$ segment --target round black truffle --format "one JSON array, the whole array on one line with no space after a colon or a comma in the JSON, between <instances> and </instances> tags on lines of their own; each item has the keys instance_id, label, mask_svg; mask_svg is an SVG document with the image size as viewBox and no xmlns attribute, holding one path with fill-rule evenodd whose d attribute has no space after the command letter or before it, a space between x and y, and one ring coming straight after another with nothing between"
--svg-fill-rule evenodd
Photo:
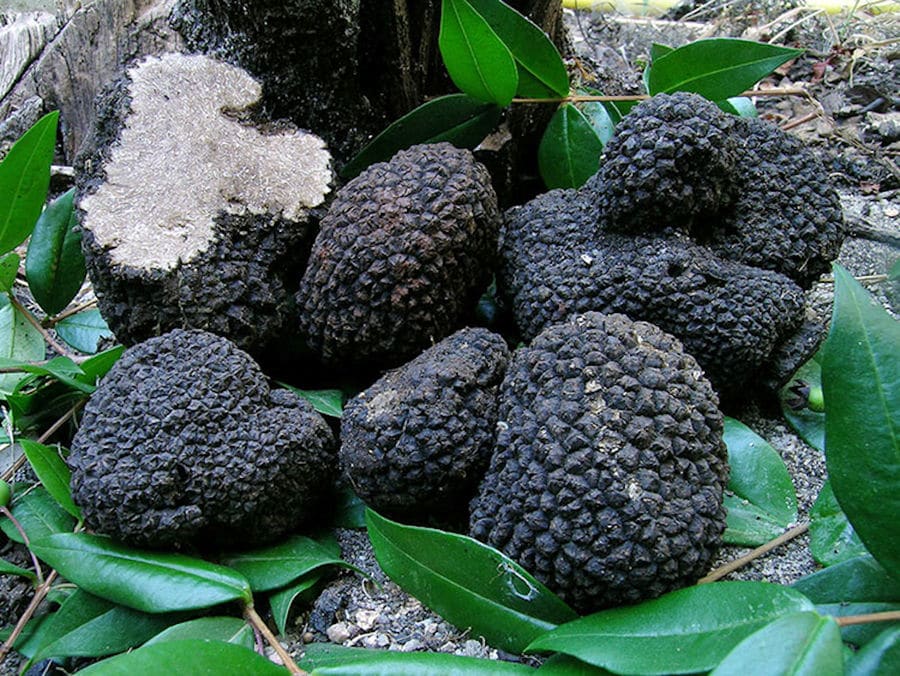
<instances>
[{"instance_id":1,"label":"round black truffle","mask_svg":"<svg viewBox=\"0 0 900 676\"><path fill-rule=\"evenodd\" d=\"M495 437L498 392L509 356L508 348L501 337L482 328L467 328L452 334L405 365L388 373L369 388L350 400L344 410L341 427L340 461L356 492L370 506L383 513L420 519L430 513L467 503L488 464Z\"/></svg>"},{"instance_id":2,"label":"round black truffle","mask_svg":"<svg viewBox=\"0 0 900 676\"><path fill-rule=\"evenodd\" d=\"M416 146L396 154L389 162L372 165L340 190L322 222L298 295L301 328L311 348L328 364L356 364L399 365L450 333L488 284L495 256L500 217L488 171L467 151L442 143Z\"/></svg>"},{"instance_id":3,"label":"round black truffle","mask_svg":"<svg viewBox=\"0 0 900 676\"><path fill-rule=\"evenodd\" d=\"M491 465L471 506L471 535L506 552L581 613L651 598L692 583L707 570L725 529L723 494L728 475L726 450L722 438L723 420L715 393L692 357L686 354L677 340L649 323L631 321L624 316L588 313L547 328L528 346L515 351L501 388L497 443Z\"/></svg>"},{"instance_id":4,"label":"round black truffle","mask_svg":"<svg viewBox=\"0 0 900 676\"><path fill-rule=\"evenodd\" d=\"M687 229L704 225L705 218L729 205L734 197L738 139L734 131L734 118L724 113L713 103L695 94L681 92L672 94L660 94L639 104L622 119L605 148L599 171L587 184L593 193L600 220L610 227L625 231L651 231L671 227Z\"/></svg>"},{"instance_id":5,"label":"round black truffle","mask_svg":"<svg viewBox=\"0 0 900 676\"><path fill-rule=\"evenodd\" d=\"M70 458L73 500L81 507L87 527L133 545L172 548L188 545L244 546L272 541L302 522L336 472L335 442L327 423L307 402L286 390L271 390L255 361L228 341L204 331L176 330L128 349L103 380L87 404L81 426L73 439Z\"/></svg>"}]
</instances>

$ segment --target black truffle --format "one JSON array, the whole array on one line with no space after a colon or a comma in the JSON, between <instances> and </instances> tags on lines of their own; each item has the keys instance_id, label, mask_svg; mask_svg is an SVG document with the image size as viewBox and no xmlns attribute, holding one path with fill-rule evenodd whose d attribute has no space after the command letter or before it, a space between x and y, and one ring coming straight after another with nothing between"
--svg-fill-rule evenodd
<instances>
[{"instance_id":1,"label":"black truffle","mask_svg":"<svg viewBox=\"0 0 900 676\"><path fill-rule=\"evenodd\" d=\"M621 316L588 313L547 328L528 346L515 351L501 388L497 443L490 467L471 506L471 535L506 552L581 613L649 598L692 583L707 570L726 526L722 500L728 472L717 398L693 358L686 354L677 340L652 325Z\"/></svg>"},{"instance_id":2,"label":"black truffle","mask_svg":"<svg viewBox=\"0 0 900 676\"><path fill-rule=\"evenodd\" d=\"M270 390L262 373L249 356L224 339L203 331L176 330L128 349L104 379L88 403L81 425L73 440L69 461L72 471L72 492L89 528L138 546L175 548L185 545L251 545L273 540L299 524L322 493L336 469L335 442L327 423L308 403L286 390Z\"/></svg>"},{"instance_id":3,"label":"black truffle","mask_svg":"<svg viewBox=\"0 0 900 676\"><path fill-rule=\"evenodd\" d=\"M599 171L588 183L600 215L609 227L625 231L649 231L675 226L687 230L731 204L735 191L738 137L735 133L735 118L725 114L713 103L695 94L680 92L672 94L661 94L639 104L622 119L605 148Z\"/></svg>"},{"instance_id":4,"label":"black truffle","mask_svg":"<svg viewBox=\"0 0 900 676\"><path fill-rule=\"evenodd\" d=\"M390 162L374 164L340 190L321 224L298 295L301 327L311 348L327 363L397 366L450 333L487 285L495 255L500 216L487 170L467 151L442 143L414 147L396 154Z\"/></svg>"},{"instance_id":5,"label":"black truffle","mask_svg":"<svg viewBox=\"0 0 900 676\"><path fill-rule=\"evenodd\" d=\"M517 325L526 339L532 338L546 326L584 311L616 312L653 323L677 336L696 358L721 393L736 392L756 376L775 348L791 337L804 318L804 294L800 288L783 275L723 259L676 231L653 236L633 235L607 231L596 225L589 194L572 191L553 191L507 213L500 244L501 262L497 284L510 306Z\"/></svg>"},{"instance_id":6,"label":"black truffle","mask_svg":"<svg viewBox=\"0 0 900 676\"><path fill-rule=\"evenodd\" d=\"M410 516L418 519L442 509L467 504L489 461L495 434L498 390L510 355L502 337L480 328L467 328L452 334L405 365L388 373L372 386L349 401L342 417L340 462L358 495L370 506L387 514Z\"/></svg>"}]
</instances>

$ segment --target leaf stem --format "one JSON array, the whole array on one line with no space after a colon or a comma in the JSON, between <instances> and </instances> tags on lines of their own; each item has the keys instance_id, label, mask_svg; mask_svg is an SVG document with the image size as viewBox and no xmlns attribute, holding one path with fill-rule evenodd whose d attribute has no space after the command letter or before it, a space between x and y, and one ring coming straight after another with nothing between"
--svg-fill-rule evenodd
<instances>
[{"instance_id":1,"label":"leaf stem","mask_svg":"<svg viewBox=\"0 0 900 676\"><path fill-rule=\"evenodd\" d=\"M892 621L896 621L900 620L900 611L886 611L852 616L832 617L839 626L848 626L879 622Z\"/></svg>"},{"instance_id":2,"label":"leaf stem","mask_svg":"<svg viewBox=\"0 0 900 676\"><path fill-rule=\"evenodd\" d=\"M87 401L86 397L77 402L64 414L56 421L36 440L38 444L43 444L84 406ZM3 480L10 481L14 475L26 462L26 457L22 454L2 475Z\"/></svg>"},{"instance_id":3,"label":"leaf stem","mask_svg":"<svg viewBox=\"0 0 900 676\"><path fill-rule=\"evenodd\" d=\"M291 673L297 676L307 676L308 672L304 671L295 663L293 659L280 643L275 635L255 610L252 602L245 604L243 613L244 617L266 640L270 644L285 666Z\"/></svg>"},{"instance_id":4,"label":"leaf stem","mask_svg":"<svg viewBox=\"0 0 900 676\"><path fill-rule=\"evenodd\" d=\"M39 562L37 558L31 550L30 541L19 521L14 517L9 509L5 505L0 508L0 512L8 518L19 533L22 538L32 560L32 563L35 569L38 583L43 584L44 580L43 573Z\"/></svg>"},{"instance_id":5,"label":"leaf stem","mask_svg":"<svg viewBox=\"0 0 900 676\"><path fill-rule=\"evenodd\" d=\"M697 584L711 583L735 571L768 553L783 544L807 532L810 524L806 522L792 528L776 538L744 555L733 560L717 568L697 582Z\"/></svg>"},{"instance_id":6,"label":"leaf stem","mask_svg":"<svg viewBox=\"0 0 900 676\"><path fill-rule=\"evenodd\" d=\"M616 102L639 101L649 99L651 95L643 94L633 95L571 95L566 97L532 98L513 98L511 103L557 103L570 102L574 103L581 102ZM744 91L737 96L741 97L778 96L809 96L809 92L802 88L770 88L766 89Z\"/></svg>"},{"instance_id":7,"label":"leaf stem","mask_svg":"<svg viewBox=\"0 0 900 676\"><path fill-rule=\"evenodd\" d=\"M38 607L49 592L51 586L58 575L57 570L51 570L44 582L37 588L31 601L16 624L7 640L0 649L0 661L3 660L18 638L27 623L33 616Z\"/></svg>"},{"instance_id":8,"label":"leaf stem","mask_svg":"<svg viewBox=\"0 0 900 676\"><path fill-rule=\"evenodd\" d=\"M25 319L35 327L52 350L63 356L69 357L77 362L80 358L72 352L60 344L50 333L33 315L16 297L12 292L8 294L10 302L17 311L24 316Z\"/></svg>"},{"instance_id":9,"label":"leaf stem","mask_svg":"<svg viewBox=\"0 0 900 676\"><path fill-rule=\"evenodd\" d=\"M50 328L67 318L85 310L89 309L97 305L97 299L92 299L92 300L73 306L64 310L57 315L49 319L47 323Z\"/></svg>"}]
</instances>

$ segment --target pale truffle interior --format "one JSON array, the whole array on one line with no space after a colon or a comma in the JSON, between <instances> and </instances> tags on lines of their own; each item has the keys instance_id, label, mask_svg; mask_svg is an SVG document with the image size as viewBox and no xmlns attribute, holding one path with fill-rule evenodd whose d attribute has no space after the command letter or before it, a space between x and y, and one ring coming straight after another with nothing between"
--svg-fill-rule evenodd
<instances>
[{"instance_id":1,"label":"pale truffle interior","mask_svg":"<svg viewBox=\"0 0 900 676\"><path fill-rule=\"evenodd\" d=\"M261 97L261 86L243 70L203 56L171 54L144 60L128 71L131 111L104 167L107 178L94 193L81 200L84 227L94 234L97 244L107 249L112 263L147 269L171 269L206 250L214 237L214 217L220 213L273 213L293 221L302 218L306 210L322 203L331 186L330 156L321 139L311 133L296 130L267 135L224 114L253 106Z\"/></svg>"}]
</instances>

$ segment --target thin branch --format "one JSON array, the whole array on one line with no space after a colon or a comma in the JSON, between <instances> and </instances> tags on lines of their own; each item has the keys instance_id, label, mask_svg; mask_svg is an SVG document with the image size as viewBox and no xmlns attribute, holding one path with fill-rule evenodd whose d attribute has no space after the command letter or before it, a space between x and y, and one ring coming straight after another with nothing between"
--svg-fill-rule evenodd
<instances>
[{"instance_id":1,"label":"thin branch","mask_svg":"<svg viewBox=\"0 0 900 676\"><path fill-rule=\"evenodd\" d=\"M52 584L58 576L57 570L51 570L44 582L37 588L31 601L16 624L7 640L0 649L0 661L3 660L18 638L27 623L33 616L41 602L43 601L49 592Z\"/></svg>"},{"instance_id":2,"label":"thin branch","mask_svg":"<svg viewBox=\"0 0 900 676\"><path fill-rule=\"evenodd\" d=\"M296 664L291 656L284 648L273 633L255 610L252 603L247 603L244 607L244 618L253 626L255 630L259 631L270 645L291 673L297 676L307 676L308 672L304 671Z\"/></svg>"},{"instance_id":3,"label":"thin branch","mask_svg":"<svg viewBox=\"0 0 900 676\"><path fill-rule=\"evenodd\" d=\"M97 300L96 298L89 301L76 305L65 310L49 320L49 324L52 328L54 326L63 320L78 313L91 308L97 305Z\"/></svg>"},{"instance_id":4,"label":"thin branch","mask_svg":"<svg viewBox=\"0 0 900 676\"><path fill-rule=\"evenodd\" d=\"M37 443L43 444L57 431L66 423L86 404L87 398L83 398L77 402L37 439ZM10 481L14 475L26 462L26 458L23 454L2 475L3 480Z\"/></svg>"},{"instance_id":5,"label":"thin branch","mask_svg":"<svg viewBox=\"0 0 900 676\"><path fill-rule=\"evenodd\" d=\"M753 550L747 554L721 566L699 580L697 584L703 584L713 582L735 571L768 553L783 544L799 536L808 531L809 525L807 522L796 526L769 542Z\"/></svg>"},{"instance_id":6,"label":"thin branch","mask_svg":"<svg viewBox=\"0 0 900 676\"><path fill-rule=\"evenodd\" d=\"M900 620L900 611L886 611L861 615L838 617L832 617L839 626L847 626L890 621L896 621Z\"/></svg>"},{"instance_id":7,"label":"thin branch","mask_svg":"<svg viewBox=\"0 0 900 676\"><path fill-rule=\"evenodd\" d=\"M81 358L65 347L60 344L40 322L25 308L13 293L8 294L10 302L18 312L22 314L29 323L30 323L38 330L45 341L51 348L61 356L65 356L77 361Z\"/></svg>"},{"instance_id":8,"label":"thin branch","mask_svg":"<svg viewBox=\"0 0 900 676\"><path fill-rule=\"evenodd\" d=\"M787 131L820 117L820 113L818 111L814 111L796 119L790 121L781 126L781 131Z\"/></svg>"},{"instance_id":9,"label":"thin branch","mask_svg":"<svg viewBox=\"0 0 900 676\"><path fill-rule=\"evenodd\" d=\"M26 533L20 523L5 505L0 508L0 512L8 518L19 533L31 557L33 565L35 569L38 583L41 584L44 582L43 573L39 561L31 549L30 541Z\"/></svg>"}]
</instances>

